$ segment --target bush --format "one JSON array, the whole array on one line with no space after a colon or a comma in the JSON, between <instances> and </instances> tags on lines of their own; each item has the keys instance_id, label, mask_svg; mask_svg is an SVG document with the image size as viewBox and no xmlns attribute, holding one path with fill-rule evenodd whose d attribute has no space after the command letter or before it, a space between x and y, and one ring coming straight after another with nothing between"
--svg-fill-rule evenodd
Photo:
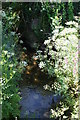
<instances>
[{"instance_id":1,"label":"bush","mask_svg":"<svg viewBox=\"0 0 80 120\"><path fill-rule=\"evenodd\" d=\"M21 76L22 68L19 64L16 57L15 50L16 45L18 41L18 36L15 31L15 29L16 25L15 27L16 22L20 19L19 18L16 12L12 12L12 8L10 6L9 9L4 11L2 11L3 23L2 21L3 26L2 45L2 58L1 62L2 68L2 94L3 92L2 97L2 118L4 119L8 119L13 117L13 118L20 115L19 104L20 98L18 84L19 80L21 80Z\"/></svg>"},{"instance_id":2,"label":"bush","mask_svg":"<svg viewBox=\"0 0 80 120\"><path fill-rule=\"evenodd\" d=\"M55 29L53 29L52 36L53 37L49 37L47 41L46 39L44 42L45 47L44 51L39 50L38 52L38 57L40 61L39 64L40 69L43 71L44 71L50 75L48 76L52 76L56 75L57 76L57 80L54 80L54 81L53 85L52 90L55 90L55 93L60 94L64 100L63 99L61 103L58 104L60 105L55 107L57 108L55 109L61 109L58 111L56 113L56 110L52 111L52 113L51 117L59 117L64 114L67 109L70 110L70 114L71 114L73 118L73 114L75 110L76 109L74 109L76 101L78 101L78 23L74 22L75 21L71 21L66 23L66 27L60 26L55 26ZM58 108L60 107L59 106L64 106L62 107ZM63 108L66 110L60 110L63 109ZM43 53L44 52L44 55ZM77 114L78 116L78 113Z\"/></svg>"}]
</instances>

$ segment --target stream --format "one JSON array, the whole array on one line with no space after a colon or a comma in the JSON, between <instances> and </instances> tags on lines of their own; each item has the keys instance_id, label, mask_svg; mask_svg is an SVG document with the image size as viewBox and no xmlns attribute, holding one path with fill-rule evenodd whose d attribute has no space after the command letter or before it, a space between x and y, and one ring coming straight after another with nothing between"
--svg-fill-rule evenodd
<instances>
[{"instance_id":1,"label":"stream","mask_svg":"<svg viewBox=\"0 0 80 120\"><path fill-rule=\"evenodd\" d=\"M37 87L37 85L29 85L22 87L21 92L22 96L22 100L20 101L21 107L22 105L21 110L21 116L19 117L24 118L26 117L31 118L35 118L33 117L38 118L49 118L50 112L49 110L52 102L53 94L51 92L47 91L46 91L41 87Z\"/></svg>"},{"instance_id":2,"label":"stream","mask_svg":"<svg viewBox=\"0 0 80 120\"><path fill-rule=\"evenodd\" d=\"M55 104L54 102L55 105L58 99L58 97L54 95L54 93L48 90L45 90L43 86L47 84L49 85L50 81L51 82L48 78L48 76L43 73L37 65L36 60L32 60L31 62L31 59L29 63L27 67L26 65L26 70L24 74L23 73L23 78L24 78L20 83L21 96L22 98L20 102L21 109L20 118L50 118L50 110L53 98L55 102Z\"/></svg>"}]
</instances>

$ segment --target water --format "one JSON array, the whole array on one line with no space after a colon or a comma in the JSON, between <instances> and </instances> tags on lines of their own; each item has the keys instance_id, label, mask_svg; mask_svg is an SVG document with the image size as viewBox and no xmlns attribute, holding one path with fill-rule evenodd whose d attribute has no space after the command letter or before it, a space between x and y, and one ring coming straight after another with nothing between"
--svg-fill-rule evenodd
<instances>
[{"instance_id":1,"label":"water","mask_svg":"<svg viewBox=\"0 0 80 120\"><path fill-rule=\"evenodd\" d=\"M20 102L21 107L21 111L20 118L28 118L26 117L31 118L50 118L50 110L52 102L53 100L56 104L57 98L57 96L54 96L53 92L46 90L44 90L43 86L47 84L50 85L53 81L46 74L42 72L41 71L38 66L36 60L34 60L31 58L33 57L29 58L29 62L27 67L26 65L26 69L23 76L23 80L20 82L21 96L22 98Z\"/></svg>"},{"instance_id":2,"label":"water","mask_svg":"<svg viewBox=\"0 0 80 120\"><path fill-rule=\"evenodd\" d=\"M49 112L51 106L53 95L54 94L48 91L46 91L41 87L37 87L37 85L31 86L30 84L29 86L23 87L21 89L22 98L20 102L21 106L22 106L21 109L21 113L20 117L23 118L27 117L28 115L28 118L34 118L32 117L39 118L49 118L50 112L50 110Z\"/></svg>"}]
</instances>

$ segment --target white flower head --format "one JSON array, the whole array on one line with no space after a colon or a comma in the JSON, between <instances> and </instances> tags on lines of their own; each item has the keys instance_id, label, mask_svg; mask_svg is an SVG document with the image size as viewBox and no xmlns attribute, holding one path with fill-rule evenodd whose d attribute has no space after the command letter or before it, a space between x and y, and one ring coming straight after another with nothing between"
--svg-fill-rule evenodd
<instances>
[{"instance_id":1,"label":"white flower head","mask_svg":"<svg viewBox=\"0 0 80 120\"><path fill-rule=\"evenodd\" d=\"M20 40L20 43L23 44L23 42L24 41Z\"/></svg>"},{"instance_id":2,"label":"white flower head","mask_svg":"<svg viewBox=\"0 0 80 120\"><path fill-rule=\"evenodd\" d=\"M52 37L53 42L54 41L55 41L56 36L54 34Z\"/></svg>"},{"instance_id":3,"label":"white flower head","mask_svg":"<svg viewBox=\"0 0 80 120\"><path fill-rule=\"evenodd\" d=\"M51 88L50 87L48 84L47 84L42 87L46 90Z\"/></svg>"},{"instance_id":4,"label":"white flower head","mask_svg":"<svg viewBox=\"0 0 80 120\"><path fill-rule=\"evenodd\" d=\"M64 27L62 26L55 26L56 29L60 29Z\"/></svg>"},{"instance_id":5,"label":"white flower head","mask_svg":"<svg viewBox=\"0 0 80 120\"><path fill-rule=\"evenodd\" d=\"M16 72L17 71L13 71L14 75Z\"/></svg>"},{"instance_id":6,"label":"white flower head","mask_svg":"<svg viewBox=\"0 0 80 120\"><path fill-rule=\"evenodd\" d=\"M73 23L73 21L69 21L69 22L64 23L67 25L72 25Z\"/></svg>"},{"instance_id":7,"label":"white flower head","mask_svg":"<svg viewBox=\"0 0 80 120\"><path fill-rule=\"evenodd\" d=\"M44 43L46 45L48 45L50 42L50 40L45 40Z\"/></svg>"},{"instance_id":8,"label":"white flower head","mask_svg":"<svg viewBox=\"0 0 80 120\"><path fill-rule=\"evenodd\" d=\"M23 47L23 50L27 50L27 48L25 47Z\"/></svg>"},{"instance_id":9,"label":"white flower head","mask_svg":"<svg viewBox=\"0 0 80 120\"><path fill-rule=\"evenodd\" d=\"M43 51L39 50L38 49L37 53L41 53Z\"/></svg>"},{"instance_id":10,"label":"white flower head","mask_svg":"<svg viewBox=\"0 0 80 120\"><path fill-rule=\"evenodd\" d=\"M1 17L6 17L6 15L5 11L0 11L0 14L3 16Z\"/></svg>"},{"instance_id":11,"label":"white flower head","mask_svg":"<svg viewBox=\"0 0 80 120\"><path fill-rule=\"evenodd\" d=\"M54 35L55 34L59 32L59 29L54 29L56 30L53 30Z\"/></svg>"},{"instance_id":12,"label":"white flower head","mask_svg":"<svg viewBox=\"0 0 80 120\"><path fill-rule=\"evenodd\" d=\"M14 56L14 53L11 53L12 56Z\"/></svg>"},{"instance_id":13,"label":"white flower head","mask_svg":"<svg viewBox=\"0 0 80 120\"><path fill-rule=\"evenodd\" d=\"M50 50L49 55L54 55L54 51L52 50Z\"/></svg>"},{"instance_id":14,"label":"white flower head","mask_svg":"<svg viewBox=\"0 0 80 120\"><path fill-rule=\"evenodd\" d=\"M45 64L42 60L39 64L39 68L44 68L45 66Z\"/></svg>"},{"instance_id":15,"label":"white flower head","mask_svg":"<svg viewBox=\"0 0 80 120\"><path fill-rule=\"evenodd\" d=\"M27 62L26 61L22 61L22 64L25 66L27 66Z\"/></svg>"},{"instance_id":16,"label":"white flower head","mask_svg":"<svg viewBox=\"0 0 80 120\"><path fill-rule=\"evenodd\" d=\"M5 51L3 51L5 55L9 52L7 51L3 50Z\"/></svg>"},{"instance_id":17,"label":"white flower head","mask_svg":"<svg viewBox=\"0 0 80 120\"><path fill-rule=\"evenodd\" d=\"M65 36L67 34L76 33L77 32L76 28L64 28L64 30L60 32L61 37L62 36Z\"/></svg>"},{"instance_id":18,"label":"white flower head","mask_svg":"<svg viewBox=\"0 0 80 120\"><path fill-rule=\"evenodd\" d=\"M13 64L10 64L9 67L13 67Z\"/></svg>"},{"instance_id":19,"label":"white flower head","mask_svg":"<svg viewBox=\"0 0 80 120\"><path fill-rule=\"evenodd\" d=\"M14 37L15 33L15 32L11 32L11 33Z\"/></svg>"},{"instance_id":20,"label":"white flower head","mask_svg":"<svg viewBox=\"0 0 80 120\"><path fill-rule=\"evenodd\" d=\"M73 26L78 27L78 23L74 21L70 21L64 24L69 25L75 25Z\"/></svg>"}]
</instances>

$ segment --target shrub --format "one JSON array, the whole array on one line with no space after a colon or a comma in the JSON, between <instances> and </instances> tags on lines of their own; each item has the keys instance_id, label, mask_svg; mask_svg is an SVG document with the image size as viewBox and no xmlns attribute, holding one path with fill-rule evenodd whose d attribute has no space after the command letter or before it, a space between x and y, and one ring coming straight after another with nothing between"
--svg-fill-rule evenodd
<instances>
[{"instance_id":1,"label":"shrub","mask_svg":"<svg viewBox=\"0 0 80 120\"><path fill-rule=\"evenodd\" d=\"M55 93L60 94L64 100L63 99L61 103L59 103L59 106L56 106L56 109L60 109L59 111L53 110L52 113L51 117L59 117L65 113L66 109L71 110L70 111L70 113L72 116L73 118L73 114L75 110L76 109L74 109L76 101L78 101L78 23L73 21L71 21L66 23L66 27L60 26L55 26L55 29L53 29L52 36L47 39L49 40L45 40L44 43L45 47L44 51L44 55L42 50L38 51L38 57L40 61L39 66L42 71L44 71L50 75L48 76L52 76L56 75L57 76L57 80L54 80L54 81L53 85L52 90L55 90ZM65 110L60 110L64 108L65 108ZM62 105L63 107L58 108ZM77 116L78 118L78 113ZM62 113L60 112L62 111Z\"/></svg>"},{"instance_id":2,"label":"shrub","mask_svg":"<svg viewBox=\"0 0 80 120\"><path fill-rule=\"evenodd\" d=\"M12 12L12 8L10 7L8 12L8 10L2 11L2 13L3 23L2 21L3 26L2 45L2 58L1 62L2 68L2 94L3 92L2 97L2 118L4 119L8 119L13 117L13 118L20 115L19 105L20 97L19 92L18 83L21 78L22 67L20 66L19 65L19 64L16 57L15 50L16 44L18 41L18 36L15 31L15 29L16 25L15 27L16 22L20 19L19 18L16 12Z\"/></svg>"}]
</instances>

